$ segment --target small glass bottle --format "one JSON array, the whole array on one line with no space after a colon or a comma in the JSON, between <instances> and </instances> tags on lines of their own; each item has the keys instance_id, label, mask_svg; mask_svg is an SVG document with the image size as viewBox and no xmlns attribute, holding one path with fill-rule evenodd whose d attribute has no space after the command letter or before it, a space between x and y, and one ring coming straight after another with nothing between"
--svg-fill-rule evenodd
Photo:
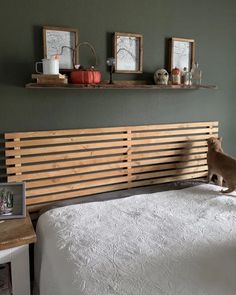
<instances>
[{"instance_id":1,"label":"small glass bottle","mask_svg":"<svg viewBox=\"0 0 236 295\"><path fill-rule=\"evenodd\" d=\"M192 73L188 71L186 67L184 67L182 74L182 84L186 86L191 86L192 84Z\"/></svg>"},{"instance_id":2,"label":"small glass bottle","mask_svg":"<svg viewBox=\"0 0 236 295\"><path fill-rule=\"evenodd\" d=\"M181 73L181 84L184 84L185 78L187 72L187 68L185 67L184 67Z\"/></svg>"},{"instance_id":3,"label":"small glass bottle","mask_svg":"<svg viewBox=\"0 0 236 295\"><path fill-rule=\"evenodd\" d=\"M199 67L199 65L196 61L193 66L191 71L192 77L192 84L195 85L201 85L202 76L202 72Z\"/></svg>"}]
</instances>

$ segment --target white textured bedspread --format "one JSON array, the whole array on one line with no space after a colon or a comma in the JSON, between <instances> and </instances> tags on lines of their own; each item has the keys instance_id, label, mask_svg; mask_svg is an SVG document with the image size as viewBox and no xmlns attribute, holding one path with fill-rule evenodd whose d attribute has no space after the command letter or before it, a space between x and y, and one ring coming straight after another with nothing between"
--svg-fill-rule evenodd
<instances>
[{"instance_id":1,"label":"white textured bedspread","mask_svg":"<svg viewBox=\"0 0 236 295\"><path fill-rule=\"evenodd\" d=\"M101 202L86 203L54 209L45 213L40 217L37 228L37 242L35 252L36 286L40 287L40 295L173 295L236 295L236 192L229 196L220 194L217 186L203 184L199 186L178 190L141 195Z\"/></svg>"}]
</instances>

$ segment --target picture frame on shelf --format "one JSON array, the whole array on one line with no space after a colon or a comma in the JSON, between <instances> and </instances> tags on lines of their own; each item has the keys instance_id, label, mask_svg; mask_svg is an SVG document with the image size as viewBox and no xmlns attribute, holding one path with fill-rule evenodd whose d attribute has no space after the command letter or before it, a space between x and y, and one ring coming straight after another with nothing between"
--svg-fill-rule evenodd
<instances>
[{"instance_id":1,"label":"picture frame on shelf","mask_svg":"<svg viewBox=\"0 0 236 295\"><path fill-rule=\"evenodd\" d=\"M43 44L44 58L50 59L54 56L59 55L60 58L59 63L59 69L63 71L69 71L73 70L75 64L79 64L79 56L77 47L79 39L79 33L78 29L74 28L61 27L43 26Z\"/></svg>"},{"instance_id":2,"label":"picture frame on shelf","mask_svg":"<svg viewBox=\"0 0 236 295\"><path fill-rule=\"evenodd\" d=\"M24 218L26 215L26 202L25 187L25 183L23 182L19 182L17 183L0 183L0 220L11 219L20 218Z\"/></svg>"},{"instance_id":3,"label":"picture frame on shelf","mask_svg":"<svg viewBox=\"0 0 236 295\"><path fill-rule=\"evenodd\" d=\"M173 37L169 39L169 71L170 73L174 67L178 68L182 71L184 67L185 69L186 67L187 71L191 71L193 65L195 61L195 40L193 39L179 38Z\"/></svg>"},{"instance_id":4,"label":"picture frame on shelf","mask_svg":"<svg viewBox=\"0 0 236 295\"><path fill-rule=\"evenodd\" d=\"M115 65L114 69L116 73L143 73L143 37L141 34L125 33L115 32L113 38L113 51L114 49L113 55L115 59Z\"/></svg>"}]
</instances>

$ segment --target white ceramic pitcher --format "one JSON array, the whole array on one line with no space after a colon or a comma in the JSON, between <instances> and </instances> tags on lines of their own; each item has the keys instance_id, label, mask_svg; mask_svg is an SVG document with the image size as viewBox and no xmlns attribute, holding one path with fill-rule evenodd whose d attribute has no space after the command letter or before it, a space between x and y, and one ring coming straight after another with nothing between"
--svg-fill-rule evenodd
<instances>
[{"instance_id":1,"label":"white ceramic pitcher","mask_svg":"<svg viewBox=\"0 0 236 295\"><path fill-rule=\"evenodd\" d=\"M59 60L57 59L42 59L42 62L36 62L35 67L36 73L47 75L58 75L59 73ZM40 72L38 69L38 67L41 63L42 64L43 72Z\"/></svg>"}]
</instances>

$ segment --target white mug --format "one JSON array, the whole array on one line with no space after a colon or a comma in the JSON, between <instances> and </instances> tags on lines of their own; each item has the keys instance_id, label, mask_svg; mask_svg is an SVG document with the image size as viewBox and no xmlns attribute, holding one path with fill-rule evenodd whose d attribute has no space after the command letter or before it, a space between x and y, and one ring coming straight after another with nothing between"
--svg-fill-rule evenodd
<instances>
[{"instance_id":1,"label":"white mug","mask_svg":"<svg viewBox=\"0 0 236 295\"><path fill-rule=\"evenodd\" d=\"M57 59L42 59L42 62L36 62L35 67L36 73L48 75L58 75L59 73L59 60ZM38 69L38 65L41 64L42 64L43 72L40 72Z\"/></svg>"}]
</instances>

